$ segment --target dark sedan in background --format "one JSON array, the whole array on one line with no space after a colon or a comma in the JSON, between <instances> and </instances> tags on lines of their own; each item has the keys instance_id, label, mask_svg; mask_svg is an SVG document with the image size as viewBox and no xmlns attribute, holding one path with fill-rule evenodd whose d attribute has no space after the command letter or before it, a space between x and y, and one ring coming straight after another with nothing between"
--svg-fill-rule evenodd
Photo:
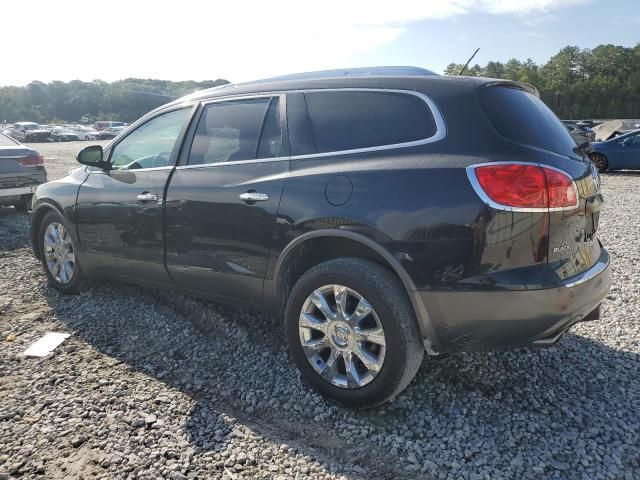
<instances>
[{"instance_id":1,"label":"dark sedan in background","mask_svg":"<svg viewBox=\"0 0 640 480\"><path fill-rule=\"evenodd\" d=\"M588 124L581 122L563 121L567 129L578 145L582 145L586 142L591 142L595 141L596 134L595 133Z\"/></svg>"},{"instance_id":2,"label":"dark sedan in background","mask_svg":"<svg viewBox=\"0 0 640 480\"><path fill-rule=\"evenodd\" d=\"M36 151L21 144L12 138L0 133L0 206L15 206L16 210L25 211L30 207L32 195L35 191L37 186L47 181L43 157Z\"/></svg>"},{"instance_id":3,"label":"dark sedan in background","mask_svg":"<svg viewBox=\"0 0 640 480\"><path fill-rule=\"evenodd\" d=\"M592 143L593 151L588 155L601 173L608 170L631 169L640 169L640 129L628 133L614 137L606 141Z\"/></svg>"},{"instance_id":4,"label":"dark sedan in background","mask_svg":"<svg viewBox=\"0 0 640 480\"><path fill-rule=\"evenodd\" d=\"M75 132L70 129L63 127L53 127L51 130L51 139L54 141L61 142L72 141L76 141L80 140L80 136Z\"/></svg>"}]
</instances>

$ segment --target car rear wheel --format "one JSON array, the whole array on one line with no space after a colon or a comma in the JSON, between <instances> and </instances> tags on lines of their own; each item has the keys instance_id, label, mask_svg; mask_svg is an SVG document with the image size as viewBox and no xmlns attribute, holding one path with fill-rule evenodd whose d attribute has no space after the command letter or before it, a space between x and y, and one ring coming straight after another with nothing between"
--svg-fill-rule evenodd
<instances>
[{"instance_id":1,"label":"car rear wheel","mask_svg":"<svg viewBox=\"0 0 640 480\"><path fill-rule=\"evenodd\" d=\"M56 211L46 214L40 226L39 232L41 260L50 284L55 288L65 293L77 293L86 287L86 279L76 256L76 246L65 221Z\"/></svg>"},{"instance_id":2,"label":"car rear wheel","mask_svg":"<svg viewBox=\"0 0 640 480\"><path fill-rule=\"evenodd\" d=\"M608 168L608 162L607 158L603 155L598 153L593 153L589 156L591 160L598 170L601 173L605 172Z\"/></svg>"},{"instance_id":3,"label":"car rear wheel","mask_svg":"<svg viewBox=\"0 0 640 480\"><path fill-rule=\"evenodd\" d=\"M291 354L304 379L324 395L348 406L375 406L394 398L410 383L420 366L424 352L421 335L406 293L397 278L387 269L372 261L356 258L341 258L317 265L304 274L295 285L288 300L285 315L285 327Z\"/></svg>"}]
</instances>

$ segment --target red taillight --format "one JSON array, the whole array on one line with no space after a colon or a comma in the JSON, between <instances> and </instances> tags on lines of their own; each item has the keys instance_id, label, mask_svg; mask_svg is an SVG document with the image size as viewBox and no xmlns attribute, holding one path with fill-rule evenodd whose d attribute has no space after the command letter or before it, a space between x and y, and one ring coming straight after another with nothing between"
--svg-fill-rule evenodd
<instances>
[{"instance_id":1,"label":"red taillight","mask_svg":"<svg viewBox=\"0 0 640 480\"><path fill-rule=\"evenodd\" d=\"M542 167L545 173L549 200L549 208L567 208L576 207L578 203L578 195L576 186L572 180L565 174L556 170Z\"/></svg>"},{"instance_id":2,"label":"red taillight","mask_svg":"<svg viewBox=\"0 0 640 480\"><path fill-rule=\"evenodd\" d=\"M44 161L43 157L39 154L34 154L29 156L18 159L19 163L26 167L37 167L44 166Z\"/></svg>"},{"instance_id":3,"label":"red taillight","mask_svg":"<svg viewBox=\"0 0 640 480\"><path fill-rule=\"evenodd\" d=\"M476 180L481 192L479 192L499 207L530 209L556 209L575 208L578 203L577 189L571 178L566 174L557 170L536 164L501 163L475 166L470 168L470 172Z\"/></svg>"}]
</instances>

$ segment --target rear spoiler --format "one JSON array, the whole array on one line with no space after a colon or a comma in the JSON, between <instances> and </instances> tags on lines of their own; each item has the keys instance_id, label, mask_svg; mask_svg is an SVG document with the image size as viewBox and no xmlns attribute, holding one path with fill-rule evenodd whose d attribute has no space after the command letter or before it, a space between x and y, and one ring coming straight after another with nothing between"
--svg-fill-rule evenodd
<instances>
[{"instance_id":1,"label":"rear spoiler","mask_svg":"<svg viewBox=\"0 0 640 480\"><path fill-rule=\"evenodd\" d=\"M520 89L534 95L540 99L540 94L537 88L530 84L526 83L507 80L493 80L482 84L481 88L496 86L503 86L507 87Z\"/></svg>"}]
</instances>

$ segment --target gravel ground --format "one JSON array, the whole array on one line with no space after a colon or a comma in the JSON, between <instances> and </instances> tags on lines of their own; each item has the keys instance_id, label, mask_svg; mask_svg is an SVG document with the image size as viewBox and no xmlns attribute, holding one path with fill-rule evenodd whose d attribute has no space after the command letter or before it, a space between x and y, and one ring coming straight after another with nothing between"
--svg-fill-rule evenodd
<instances>
[{"instance_id":1,"label":"gravel ground","mask_svg":"<svg viewBox=\"0 0 640 480\"><path fill-rule=\"evenodd\" d=\"M101 284L78 296L64 296L49 287L28 245L27 216L0 208L0 400L0 478L230 478L350 478L492 479L501 478L604 479L640 479L640 261L637 254L640 241L640 174L603 175L603 187L607 202L599 233L613 259L614 286L606 301L603 320L577 325L556 348L452 355L439 361L426 359L414 383L393 403L369 412L341 409L323 400L302 382L286 351L283 335L267 318L258 313L176 295L113 284ZM26 359L20 353L46 331L65 331L72 336L45 359ZM48 160L51 179L63 173L74 164L57 160L80 145L37 145ZM16 340L4 341L12 333Z\"/></svg>"}]
</instances>

